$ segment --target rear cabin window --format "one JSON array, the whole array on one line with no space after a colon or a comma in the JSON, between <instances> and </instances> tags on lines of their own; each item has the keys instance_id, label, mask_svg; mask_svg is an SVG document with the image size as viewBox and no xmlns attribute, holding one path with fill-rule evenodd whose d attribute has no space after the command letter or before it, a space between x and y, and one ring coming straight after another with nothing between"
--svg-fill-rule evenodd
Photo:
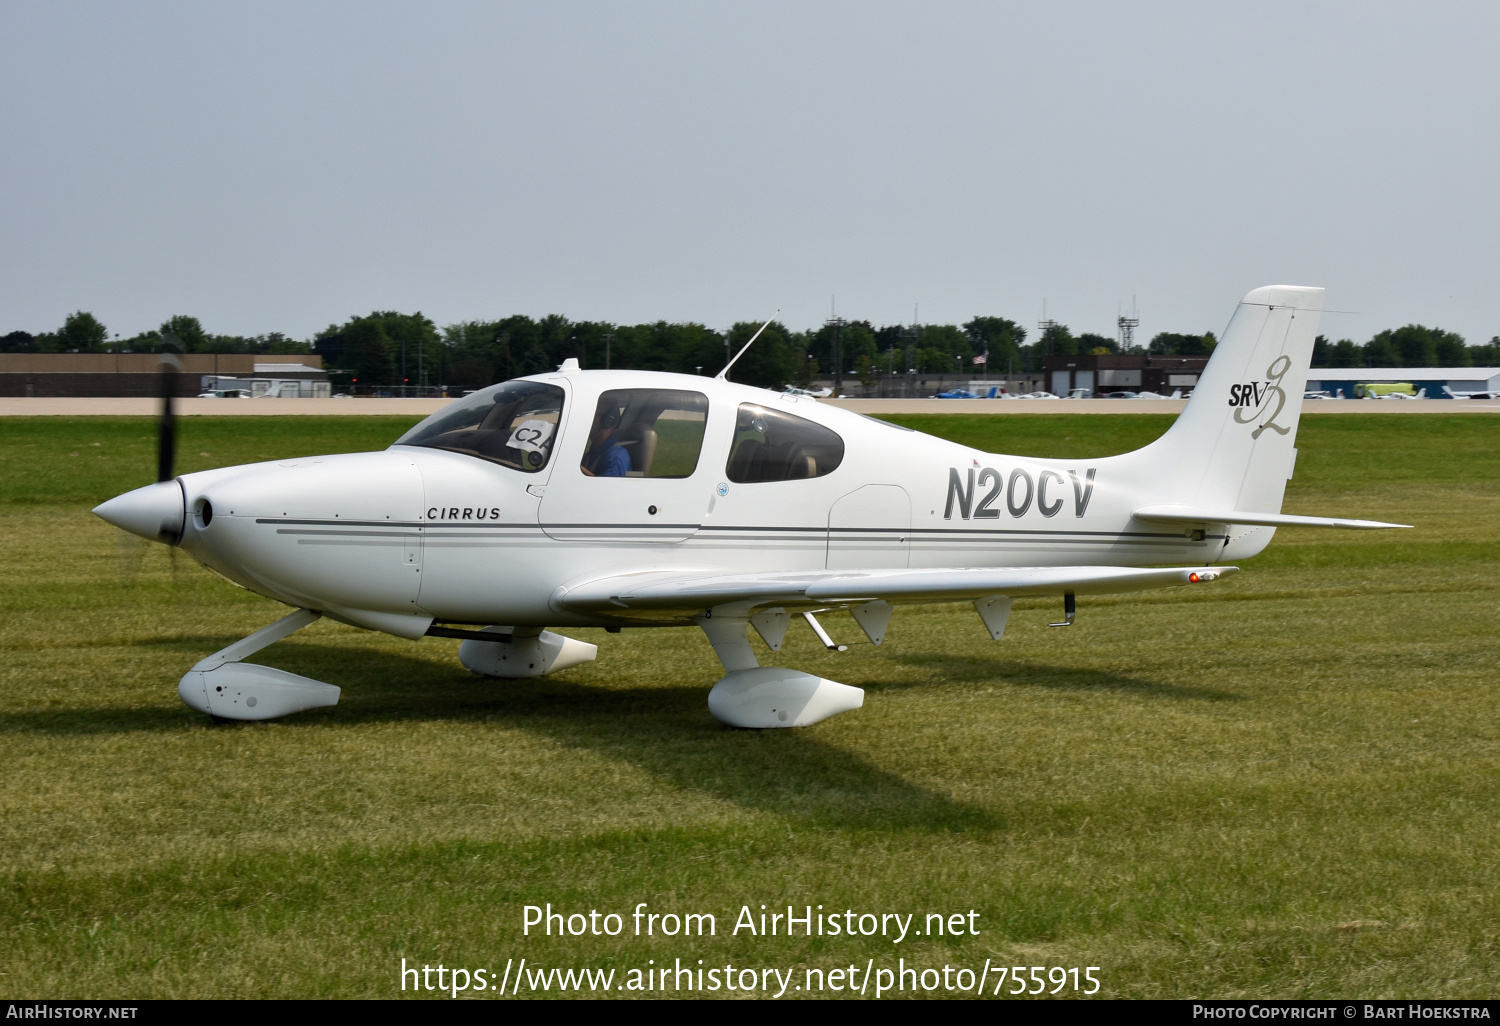
<instances>
[{"instance_id":1,"label":"rear cabin window","mask_svg":"<svg viewBox=\"0 0 1500 1026\"><path fill-rule=\"evenodd\" d=\"M683 478L693 475L701 452L709 403L706 396L695 391L664 389L616 389L601 394L590 430L590 438L580 466L585 475L608 477Z\"/></svg>"},{"instance_id":2,"label":"rear cabin window","mask_svg":"<svg viewBox=\"0 0 1500 1026\"><path fill-rule=\"evenodd\" d=\"M556 436L564 401L564 391L556 386L533 381L518 380L502 383L473 393L421 422L393 444L438 448L470 455L526 472L537 472L547 465Z\"/></svg>"},{"instance_id":3,"label":"rear cabin window","mask_svg":"<svg viewBox=\"0 0 1500 1026\"><path fill-rule=\"evenodd\" d=\"M750 404L741 404L725 475L734 483L757 483L815 478L829 474L839 466L844 454L844 444L840 436L822 425L781 411Z\"/></svg>"}]
</instances>

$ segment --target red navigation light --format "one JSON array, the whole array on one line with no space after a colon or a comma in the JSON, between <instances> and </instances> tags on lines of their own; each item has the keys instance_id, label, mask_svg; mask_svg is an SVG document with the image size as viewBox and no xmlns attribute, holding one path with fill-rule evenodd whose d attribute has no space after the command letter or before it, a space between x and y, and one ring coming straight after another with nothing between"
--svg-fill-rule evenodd
<instances>
[{"instance_id":1,"label":"red navigation light","mask_svg":"<svg viewBox=\"0 0 1500 1026\"><path fill-rule=\"evenodd\" d=\"M1194 572L1189 574L1189 582L1197 583L1200 579L1199 573Z\"/></svg>"}]
</instances>

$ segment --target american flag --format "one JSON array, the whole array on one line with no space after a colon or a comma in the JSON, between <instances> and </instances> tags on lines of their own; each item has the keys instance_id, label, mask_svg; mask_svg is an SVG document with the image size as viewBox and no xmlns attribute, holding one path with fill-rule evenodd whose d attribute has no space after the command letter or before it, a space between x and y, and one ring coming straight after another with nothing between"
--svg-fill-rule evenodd
<instances>
[{"instance_id":1,"label":"american flag","mask_svg":"<svg viewBox=\"0 0 1500 1026\"><path fill-rule=\"evenodd\" d=\"M987 364L988 353L987 353L973 357L972 363L976 365Z\"/></svg>"}]
</instances>

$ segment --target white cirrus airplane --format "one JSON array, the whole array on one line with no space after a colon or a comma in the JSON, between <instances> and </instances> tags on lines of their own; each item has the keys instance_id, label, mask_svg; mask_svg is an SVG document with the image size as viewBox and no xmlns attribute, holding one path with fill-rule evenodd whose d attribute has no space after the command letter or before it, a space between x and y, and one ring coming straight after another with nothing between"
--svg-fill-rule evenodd
<instances>
[{"instance_id":1,"label":"white cirrus airplane","mask_svg":"<svg viewBox=\"0 0 1500 1026\"><path fill-rule=\"evenodd\" d=\"M112 525L181 548L229 581L295 608L292 614L195 664L178 685L184 703L217 718L256 721L337 702L338 687L241 660L321 617L406 638L457 637L462 665L483 676L524 679L594 660L596 647L547 629L699 626L727 671L708 693L709 712L728 725L752 728L804 726L863 704L863 690L790 669L760 666L746 628L778 652L791 618L800 614L825 645L837 649L815 614L847 609L873 644L882 643L896 605L972 600L985 629L998 641L1016 597L1061 596L1071 624L1077 596L1207 583L1237 570L1223 563L1259 554L1280 525L1375 528L1406 525L1282 514L1323 290L1276 285L1251 291L1240 303L1183 413L1164 436L1138 451L1096 459L1040 459L987 453L800 397L702 377L637 371L582 371L572 359L556 371L500 383L453 402L379 452L308 457L171 476L169 416L163 421L163 480L114 498L93 511Z\"/></svg>"}]
</instances>

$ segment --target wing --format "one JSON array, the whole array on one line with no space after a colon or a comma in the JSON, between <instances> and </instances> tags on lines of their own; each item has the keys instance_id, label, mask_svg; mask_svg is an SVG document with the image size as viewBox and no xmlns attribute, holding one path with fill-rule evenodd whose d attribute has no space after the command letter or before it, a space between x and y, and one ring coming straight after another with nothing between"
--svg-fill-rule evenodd
<instances>
[{"instance_id":1,"label":"wing","mask_svg":"<svg viewBox=\"0 0 1500 1026\"><path fill-rule=\"evenodd\" d=\"M600 578L570 587L553 600L561 607L580 612L643 612L693 615L728 603L748 610L763 606L834 605L882 600L894 604L957 601L1001 595L1013 597L1065 594L1104 594L1208 582L1237 571L1234 566L1147 569L1103 566L1073 566L1067 567L904 569L891 570L724 573L709 571L648 571Z\"/></svg>"}]
</instances>

